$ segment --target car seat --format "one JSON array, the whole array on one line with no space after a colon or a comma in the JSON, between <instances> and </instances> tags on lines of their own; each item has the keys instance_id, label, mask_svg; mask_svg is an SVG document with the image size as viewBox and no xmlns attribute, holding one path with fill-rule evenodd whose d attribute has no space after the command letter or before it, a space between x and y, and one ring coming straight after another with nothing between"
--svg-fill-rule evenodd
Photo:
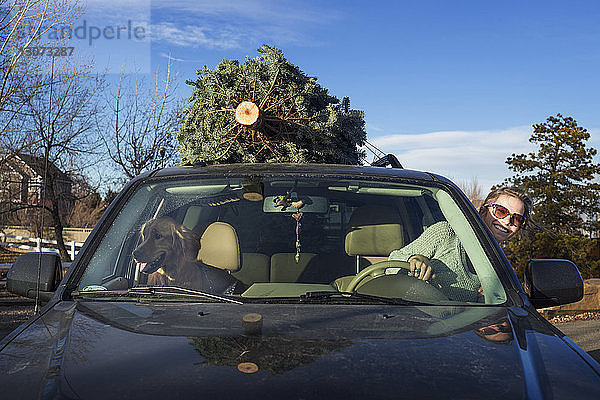
<instances>
[{"instance_id":1,"label":"car seat","mask_svg":"<svg viewBox=\"0 0 600 400\"><path fill-rule=\"evenodd\" d=\"M404 244L403 237L403 226L398 212L392 207L381 205L365 205L354 210L348 222L348 229L345 239L345 253L355 258L356 273L368 266L382 261L386 261L391 251L401 248ZM346 284L351 281L354 276L345 276L337 279L334 284L339 289L345 288Z\"/></svg>"},{"instance_id":2,"label":"car seat","mask_svg":"<svg viewBox=\"0 0 600 400\"><path fill-rule=\"evenodd\" d=\"M222 222L212 222L206 229L202 235L200 241L200 247L197 257L197 261L201 262L207 265L233 272L239 270L241 265L240 260L240 254L238 237L234 228L229 224Z\"/></svg>"}]
</instances>

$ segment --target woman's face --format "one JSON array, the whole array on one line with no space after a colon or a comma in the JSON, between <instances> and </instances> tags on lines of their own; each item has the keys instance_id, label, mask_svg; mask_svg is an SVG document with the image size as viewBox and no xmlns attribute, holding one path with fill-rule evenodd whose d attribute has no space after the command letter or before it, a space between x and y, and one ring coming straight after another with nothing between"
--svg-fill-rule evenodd
<instances>
[{"instance_id":1,"label":"woman's face","mask_svg":"<svg viewBox=\"0 0 600 400\"><path fill-rule=\"evenodd\" d=\"M524 215L525 207L523 201L515 197L502 194L494 201L492 203L506 208L510 213L503 218L499 218L494 215L494 207L490 206L488 207L484 217L484 221L497 241L500 242L510 239L513 235L517 233L520 228L521 227L514 224L514 218L510 218L514 213Z\"/></svg>"},{"instance_id":2,"label":"woman's face","mask_svg":"<svg viewBox=\"0 0 600 400\"><path fill-rule=\"evenodd\" d=\"M479 335L487 340L494 342L501 342L505 343L513 339L513 335L512 330L507 320L486 326L481 328L475 329Z\"/></svg>"}]
</instances>

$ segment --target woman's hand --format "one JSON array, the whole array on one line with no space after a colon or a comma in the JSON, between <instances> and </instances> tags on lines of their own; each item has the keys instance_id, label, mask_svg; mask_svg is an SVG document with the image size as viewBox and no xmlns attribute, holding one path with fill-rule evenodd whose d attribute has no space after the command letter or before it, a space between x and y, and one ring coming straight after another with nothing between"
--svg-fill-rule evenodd
<instances>
[{"instance_id":1,"label":"woman's hand","mask_svg":"<svg viewBox=\"0 0 600 400\"><path fill-rule=\"evenodd\" d=\"M429 259L423 255L417 254L413 254L408 260L410 267L410 271L411 275L421 280L427 281L430 279L435 277L434 271L429 263Z\"/></svg>"}]
</instances>

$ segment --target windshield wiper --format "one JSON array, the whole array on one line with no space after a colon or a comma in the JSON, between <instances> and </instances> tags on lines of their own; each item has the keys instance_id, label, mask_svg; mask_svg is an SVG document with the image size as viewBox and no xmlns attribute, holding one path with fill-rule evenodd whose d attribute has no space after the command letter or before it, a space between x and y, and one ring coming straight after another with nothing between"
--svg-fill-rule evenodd
<instances>
[{"instance_id":1,"label":"windshield wiper","mask_svg":"<svg viewBox=\"0 0 600 400\"><path fill-rule=\"evenodd\" d=\"M371 300L381 302L388 304L401 305L410 305L429 306L433 304L397 298L391 298L354 292L340 292L318 291L313 291L300 295L300 299L304 301L318 300L334 298L347 298Z\"/></svg>"},{"instance_id":2,"label":"windshield wiper","mask_svg":"<svg viewBox=\"0 0 600 400\"><path fill-rule=\"evenodd\" d=\"M245 304L238 300L220 295L217 295L197 290L173 286L149 286L147 287L135 287L130 289L133 293L148 294L152 295L159 294L167 294L185 296L189 297L190 296L195 297L197 296L202 297L206 297L224 302L228 302L238 304Z\"/></svg>"},{"instance_id":3,"label":"windshield wiper","mask_svg":"<svg viewBox=\"0 0 600 400\"><path fill-rule=\"evenodd\" d=\"M207 298L223 302L227 302L237 304L245 304L232 298L196 290L173 286L143 286L141 287L135 287L125 290L105 290L83 291L76 291L72 292L72 296L81 296L92 295L95 297L119 297L142 296L156 296L165 295L178 296L190 298Z\"/></svg>"}]
</instances>

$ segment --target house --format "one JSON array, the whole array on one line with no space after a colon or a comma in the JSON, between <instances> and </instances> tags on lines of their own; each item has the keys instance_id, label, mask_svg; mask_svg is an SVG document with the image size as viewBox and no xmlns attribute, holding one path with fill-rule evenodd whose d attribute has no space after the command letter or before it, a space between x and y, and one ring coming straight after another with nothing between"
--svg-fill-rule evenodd
<instances>
[{"instance_id":1,"label":"house","mask_svg":"<svg viewBox=\"0 0 600 400\"><path fill-rule=\"evenodd\" d=\"M44 158L26 154L9 155L0 166L0 204L5 211L19 208L26 209L26 205L41 205L44 200L47 206L52 206L52 200L56 199L61 216L67 215L73 209L74 199L72 195L73 180L66 174L50 162L46 165ZM43 191L45 180L53 183L53 193L47 193L45 197Z\"/></svg>"}]
</instances>

